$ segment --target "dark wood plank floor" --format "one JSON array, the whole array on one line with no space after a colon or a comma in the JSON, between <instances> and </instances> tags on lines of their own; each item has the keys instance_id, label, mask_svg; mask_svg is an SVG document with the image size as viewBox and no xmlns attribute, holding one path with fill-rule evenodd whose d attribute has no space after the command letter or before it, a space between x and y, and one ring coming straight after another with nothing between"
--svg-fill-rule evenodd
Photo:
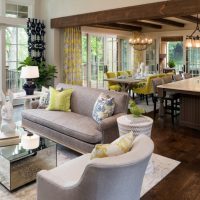
<instances>
[{"instance_id":1,"label":"dark wood plank floor","mask_svg":"<svg viewBox=\"0 0 200 200\"><path fill-rule=\"evenodd\" d=\"M167 118L162 121L158 120L155 121L152 132L152 138L155 144L155 148L154 152L161 155L180 161L182 163L157 185L151 189L148 193L141 198L141 200L200 200L200 131L195 130L178 126L178 121L174 128L171 123L170 118ZM152 116L151 114L148 115Z\"/></svg>"}]
</instances>

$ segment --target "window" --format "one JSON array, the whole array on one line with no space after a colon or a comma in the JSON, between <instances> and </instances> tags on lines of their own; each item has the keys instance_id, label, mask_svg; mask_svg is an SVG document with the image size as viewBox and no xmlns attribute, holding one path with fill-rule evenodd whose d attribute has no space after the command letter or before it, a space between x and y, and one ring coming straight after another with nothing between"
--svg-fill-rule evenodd
<instances>
[{"instance_id":1,"label":"window","mask_svg":"<svg viewBox=\"0 0 200 200\"><path fill-rule=\"evenodd\" d=\"M147 65L149 69L149 73L155 73L157 71L156 58L156 40L153 40L153 43L150 45L148 47L146 51L146 65Z\"/></svg>"},{"instance_id":2,"label":"window","mask_svg":"<svg viewBox=\"0 0 200 200\"><path fill-rule=\"evenodd\" d=\"M106 36L101 35L89 34L82 34L82 61L83 81L83 85L95 88L104 88L105 86L103 79L104 79L104 71L107 65L107 70L115 72L118 70L127 70L132 69L131 58L132 51L131 50L127 40L122 39L118 39L117 36L110 36L106 35Z\"/></svg>"},{"instance_id":3,"label":"window","mask_svg":"<svg viewBox=\"0 0 200 200\"><path fill-rule=\"evenodd\" d=\"M17 67L18 67L20 62L24 60L28 55L28 44L27 46L28 37L25 28L15 27L7 27L6 30L6 69L7 85L7 89L9 89L11 88L15 90L21 89L21 81L19 77L19 75L17 71Z\"/></svg>"},{"instance_id":4,"label":"window","mask_svg":"<svg viewBox=\"0 0 200 200\"><path fill-rule=\"evenodd\" d=\"M106 51L107 49L106 58L106 64L108 67L108 71L117 71L118 61L118 57L117 52L118 54L117 47L117 38L115 37L106 37L106 47L107 45Z\"/></svg>"},{"instance_id":5,"label":"window","mask_svg":"<svg viewBox=\"0 0 200 200\"><path fill-rule=\"evenodd\" d=\"M186 65L189 73L190 73L194 76L198 76L200 72L200 48L187 48L186 51L187 49L186 54Z\"/></svg>"},{"instance_id":6,"label":"window","mask_svg":"<svg viewBox=\"0 0 200 200\"><path fill-rule=\"evenodd\" d=\"M8 4L7 2L6 7L6 17L21 18L28 18L28 6L20 5L12 4Z\"/></svg>"},{"instance_id":7,"label":"window","mask_svg":"<svg viewBox=\"0 0 200 200\"><path fill-rule=\"evenodd\" d=\"M129 43L127 40L122 39L120 40L121 46L120 50L121 48L121 70L126 71L130 69L130 54L131 56L130 52L130 48Z\"/></svg>"},{"instance_id":8,"label":"window","mask_svg":"<svg viewBox=\"0 0 200 200\"><path fill-rule=\"evenodd\" d=\"M167 63L171 60L173 60L175 63L175 67L177 72L180 71L182 71L183 63L183 43L182 41L178 41L176 42L167 42Z\"/></svg>"},{"instance_id":9,"label":"window","mask_svg":"<svg viewBox=\"0 0 200 200\"><path fill-rule=\"evenodd\" d=\"M88 67L87 61L88 63L88 36L87 34L83 34L82 37L82 72L83 82L83 86L87 86L88 74L87 69L88 71L87 65Z\"/></svg>"}]
</instances>

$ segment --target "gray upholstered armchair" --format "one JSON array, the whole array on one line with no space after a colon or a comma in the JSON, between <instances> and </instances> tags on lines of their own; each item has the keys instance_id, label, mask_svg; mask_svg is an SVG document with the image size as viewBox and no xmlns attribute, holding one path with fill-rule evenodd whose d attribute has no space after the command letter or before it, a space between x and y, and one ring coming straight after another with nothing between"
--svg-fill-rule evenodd
<instances>
[{"instance_id":1,"label":"gray upholstered armchair","mask_svg":"<svg viewBox=\"0 0 200 200\"><path fill-rule=\"evenodd\" d=\"M130 152L122 155L113 157L96 159L90 160L90 154L86 154L68 162L58 167L48 171L42 171L38 173L37 182L37 199L40 200L123 200L136 200L140 199L141 188L146 167L153 151L154 146L152 140L148 137L144 135L139 135L134 141L134 146Z\"/></svg>"}]
</instances>

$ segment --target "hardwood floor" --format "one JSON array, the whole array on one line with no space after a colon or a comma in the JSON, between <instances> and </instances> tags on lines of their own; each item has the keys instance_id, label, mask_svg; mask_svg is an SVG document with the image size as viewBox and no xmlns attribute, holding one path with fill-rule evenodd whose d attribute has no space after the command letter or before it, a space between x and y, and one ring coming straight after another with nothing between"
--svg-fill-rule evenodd
<instances>
[{"instance_id":1,"label":"hardwood floor","mask_svg":"<svg viewBox=\"0 0 200 200\"><path fill-rule=\"evenodd\" d=\"M171 123L171 119L167 118L162 121L158 120L155 121L152 132L152 138L155 144L155 148L154 152L161 155L180 161L182 163L157 185L141 198L141 200L200 200L200 132L192 129L180 127L181 126L176 125L173 127ZM152 116L151 112L148 116Z\"/></svg>"}]
</instances>

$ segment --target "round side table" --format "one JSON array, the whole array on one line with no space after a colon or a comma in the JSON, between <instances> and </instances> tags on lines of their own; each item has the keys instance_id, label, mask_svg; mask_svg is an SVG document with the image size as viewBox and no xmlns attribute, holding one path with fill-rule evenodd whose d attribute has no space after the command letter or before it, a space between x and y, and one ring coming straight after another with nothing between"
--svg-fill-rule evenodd
<instances>
[{"instance_id":1,"label":"round side table","mask_svg":"<svg viewBox=\"0 0 200 200\"><path fill-rule=\"evenodd\" d=\"M131 131L136 135L144 134L150 137L151 137L151 133L153 122L152 118L146 116L136 117L135 117L131 114L129 115L124 115L117 118L118 127L120 136L124 134L128 133ZM152 159L150 159L150 160L145 173L147 174L153 172L153 166Z\"/></svg>"}]
</instances>

